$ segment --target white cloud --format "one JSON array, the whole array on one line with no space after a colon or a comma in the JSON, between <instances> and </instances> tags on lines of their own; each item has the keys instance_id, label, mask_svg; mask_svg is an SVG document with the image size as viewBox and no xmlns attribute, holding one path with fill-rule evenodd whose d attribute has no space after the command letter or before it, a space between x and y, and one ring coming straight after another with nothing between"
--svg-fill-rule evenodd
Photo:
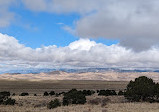
<instances>
[{"instance_id":1,"label":"white cloud","mask_svg":"<svg viewBox=\"0 0 159 112\"><path fill-rule=\"evenodd\" d=\"M40 12L42 11L45 12L62 13L69 13L76 12L82 14L89 13L100 6L95 3L99 3L98 2L97 0L79 0L81 1L77 0L38 0L38 2L37 4L37 0L22 0L22 1L26 7L27 8L31 10L31 11ZM99 0L101 5L101 1L105 1L103 0ZM89 3L89 7L88 5Z\"/></svg>"},{"instance_id":2,"label":"white cloud","mask_svg":"<svg viewBox=\"0 0 159 112\"><path fill-rule=\"evenodd\" d=\"M34 49L21 44L13 37L4 34L0 34L0 70L4 69L21 68L43 68L66 67L121 67L125 68L140 67L159 67L159 50L158 46L159 38L159 31L158 33L159 25L159 0L132 0L134 1L126 0L37 0L20 0L22 1L15 0L0 0L0 27L4 27L9 26L12 20L14 20L14 13L9 10L12 5L18 2L22 2L25 6L28 9L35 12L44 12L65 14L72 13L77 13L81 15L80 19L75 22L75 30L68 26L62 26L64 29L75 35L85 39L83 39L70 43L70 45L63 47L58 47L54 45L46 46L40 48ZM86 38L97 38L99 37L104 37L110 39L116 39L120 41L120 43L116 45L107 46L100 43L97 43ZM132 48L136 51L141 51L139 52L134 52L130 49Z\"/></svg>"},{"instance_id":3,"label":"white cloud","mask_svg":"<svg viewBox=\"0 0 159 112\"><path fill-rule=\"evenodd\" d=\"M159 0L132 0L134 1L126 0L37 0L0 0L0 27L7 27L14 20L15 12L10 11L10 7L13 7L16 3L20 5L24 4L25 7L30 10L36 12L42 12L57 13L64 14L77 13L81 16L79 20L75 21L75 29L71 29L71 28L65 25L64 29L82 38L93 38L104 37L108 39L116 39L120 41L120 45L128 48L132 48L136 51L143 51L149 49L153 46L159 46L159 31L158 33L159 26Z\"/></svg>"},{"instance_id":4,"label":"white cloud","mask_svg":"<svg viewBox=\"0 0 159 112\"><path fill-rule=\"evenodd\" d=\"M80 39L80 40L70 43L70 45L68 47L72 50L85 50L89 51L90 49L96 45L98 45L93 41L88 40L90 39Z\"/></svg>"},{"instance_id":5,"label":"white cloud","mask_svg":"<svg viewBox=\"0 0 159 112\"><path fill-rule=\"evenodd\" d=\"M64 29L82 38L95 38L104 37L108 39L116 39L120 41L120 45L128 48L132 48L136 51L143 51L149 49L153 46L159 46L159 31L158 33L159 25L159 0L132 0L134 1L126 0L37 0L0 0L0 27L5 27L9 26L14 19L15 13L10 10L10 7L18 6L23 4L26 8L32 11L36 12L40 12L57 13L64 14L77 13L81 15L79 20L75 21L75 30L65 25ZM14 5L19 4L20 5Z\"/></svg>"},{"instance_id":6,"label":"white cloud","mask_svg":"<svg viewBox=\"0 0 159 112\"><path fill-rule=\"evenodd\" d=\"M37 0L39 1L35 0L22 0L22 1L26 6L28 8L32 10L33 11L44 11L48 8L51 8L49 7L47 6L51 3L50 2L49 1L50 0L45 1L47 0ZM46 2L49 2L50 3L48 3Z\"/></svg>"},{"instance_id":7,"label":"white cloud","mask_svg":"<svg viewBox=\"0 0 159 112\"><path fill-rule=\"evenodd\" d=\"M70 45L63 47L58 47L54 45L50 46L45 46L41 48L31 49L33 48L27 47L26 47L18 42L15 38L7 35L1 34L0 35L0 60L1 64L0 66L4 66L0 70L4 69L35 68L47 68L68 67L117 67L130 68L145 67L143 68L152 67L159 67L159 59L158 61L159 53L159 48L152 48L151 50L143 51L145 52L136 53L130 50L125 48L118 45L113 45L109 46L86 39L81 39L77 41L70 43Z\"/></svg>"},{"instance_id":8,"label":"white cloud","mask_svg":"<svg viewBox=\"0 0 159 112\"><path fill-rule=\"evenodd\" d=\"M95 38L100 37L104 37L110 39L116 39L120 40L120 44L125 47L132 48L137 51L146 50L150 48L154 45L158 45L159 35L158 31L157 30L159 27L159 12L158 5L159 7L159 2L155 0L153 1L149 1L145 2L144 0L137 1L133 1L119 0L120 1L115 1L107 4L104 9L104 7L101 7L98 12L91 15L85 16L83 17L77 22L76 27L76 32L82 37L93 37Z\"/></svg>"},{"instance_id":9,"label":"white cloud","mask_svg":"<svg viewBox=\"0 0 159 112\"><path fill-rule=\"evenodd\" d=\"M159 37L159 31L158 33L159 25L159 1L157 0L132 0L134 1L126 0L40 0L37 5L37 0L23 0L24 3L27 8L36 12L41 12L39 11L54 13L78 13L82 16L81 17L77 22L76 20L76 25L75 29L71 29L67 27L66 26L66 30L73 31L75 31L78 36L83 37L92 38L104 37L110 39L115 39L120 40L120 45L124 46L128 48L132 48L136 51L141 51L149 49L154 45L158 45Z\"/></svg>"},{"instance_id":10,"label":"white cloud","mask_svg":"<svg viewBox=\"0 0 159 112\"><path fill-rule=\"evenodd\" d=\"M9 7L14 4L14 2L17 0L0 0L0 27L6 27L10 25L10 23L14 18L14 13L10 11L9 12Z\"/></svg>"}]
</instances>

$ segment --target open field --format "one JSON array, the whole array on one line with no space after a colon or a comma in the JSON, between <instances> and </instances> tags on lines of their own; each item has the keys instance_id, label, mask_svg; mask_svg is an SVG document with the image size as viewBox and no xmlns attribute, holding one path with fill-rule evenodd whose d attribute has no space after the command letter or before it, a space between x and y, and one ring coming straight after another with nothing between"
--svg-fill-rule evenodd
<instances>
[{"instance_id":1,"label":"open field","mask_svg":"<svg viewBox=\"0 0 159 112\"><path fill-rule=\"evenodd\" d=\"M48 91L48 92L52 90L56 92L68 91L69 90L73 88L82 89L80 90L87 89L97 90L100 89L113 89L117 91L119 90L123 90L125 89L128 82L114 81L101 81L97 80L92 81L88 80L63 80L57 81L53 80L49 81L33 81L19 80L15 81L7 80L1 80L0 83L0 91L10 91L12 95L12 93L16 93L16 95L11 97L16 100L16 104L14 106L10 106L0 105L0 112L159 112L159 103L131 103L127 101L124 97L125 96L98 96L96 92L93 96L86 96L87 102L85 105L77 105L63 106L53 109L47 109L47 105L50 101L55 99L56 98L62 101L63 96L62 95L57 97L55 96L43 96L44 91ZM97 98L102 100L106 98L110 99L109 100L106 104L107 105L102 106L99 102L98 106L97 104L92 104L91 105L90 100L95 99ZM22 92L28 92L30 96L20 96L18 95ZM36 92L37 96L32 95Z\"/></svg>"},{"instance_id":2,"label":"open field","mask_svg":"<svg viewBox=\"0 0 159 112\"><path fill-rule=\"evenodd\" d=\"M53 109L47 109L47 103L55 98L54 96L52 97L46 96L48 97L38 96L15 96L12 98L16 99L17 103L15 106L7 106L1 105L0 108L0 112L159 112L159 103L129 103L125 101L124 97L120 96L108 97L110 100L105 106L97 105L95 105L87 103L84 105L77 105L63 106ZM104 97L98 96L92 95L94 96L87 97L87 101L91 100L89 99L94 99L98 97L98 98L103 99L107 97ZM61 100L63 98L61 97L55 97Z\"/></svg>"},{"instance_id":3,"label":"open field","mask_svg":"<svg viewBox=\"0 0 159 112\"><path fill-rule=\"evenodd\" d=\"M118 81L108 81L92 80L94 81L86 80L58 80L38 81L31 81L19 80L15 81L7 80L0 80L0 91L11 91L9 92L18 94L22 92L27 92L31 94L37 93L35 94L41 94L45 91L52 91L58 92L67 91L73 88L80 89L90 89L94 90L103 89L112 89L117 90L121 89L121 90L125 89L128 82Z\"/></svg>"},{"instance_id":4,"label":"open field","mask_svg":"<svg viewBox=\"0 0 159 112\"><path fill-rule=\"evenodd\" d=\"M61 107L58 108L53 110L49 110L44 108L40 108L26 107L10 106L4 107L6 106L0 106L0 112L10 112L8 111L13 112L159 112L159 104L155 103L156 104L139 103L117 103L115 104L108 104L105 108L101 108L101 106L99 105L91 106L93 105L81 105ZM26 110L24 111L21 110Z\"/></svg>"}]
</instances>

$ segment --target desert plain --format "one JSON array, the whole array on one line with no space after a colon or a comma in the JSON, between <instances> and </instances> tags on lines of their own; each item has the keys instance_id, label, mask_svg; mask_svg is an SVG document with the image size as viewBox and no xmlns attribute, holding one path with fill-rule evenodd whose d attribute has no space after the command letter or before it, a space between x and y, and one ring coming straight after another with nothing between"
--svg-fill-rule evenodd
<instances>
[{"instance_id":1,"label":"desert plain","mask_svg":"<svg viewBox=\"0 0 159 112\"><path fill-rule=\"evenodd\" d=\"M63 106L53 109L48 109L47 106L48 103L56 98L60 100L62 102L63 95L57 96L56 95L50 96L42 96L45 91L49 92L51 91L55 91L56 93L65 92L69 91L70 89L75 88L78 90L95 90L93 91L104 89L111 89L116 91L117 92L120 90L125 91L126 87L130 80L133 80L139 76L140 76L144 75L148 77L153 78L154 81L158 82L159 77L158 73L123 73L115 73L111 72L105 73L80 73L76 74L72 73L73 74L62 72L53 72L51 73L29 74L1 74L0 77L1 78L0 83L0 91L10 91L11 94L15 93L15 96L10 95L12 96L10 97L16 100L16 104L14 106L10 106L0 105L0 112L159 112L159 103L133 102L129 102L123 97L125 96L100 96L96 93L91 96L87 96L86 99L87 99L87 103L83 105L75 105ZM105 99L109 99L103 107L101 103L97 104L94 104L90 103L90 100L97 100L96 99L101 100ZM30 96L18 96L23 92L28 92ZM35 93L38 96L34 96ZM94 80L95 78L99 80ZM79 79L77 80L74 79Z\"/></svg>"}]
</instances>

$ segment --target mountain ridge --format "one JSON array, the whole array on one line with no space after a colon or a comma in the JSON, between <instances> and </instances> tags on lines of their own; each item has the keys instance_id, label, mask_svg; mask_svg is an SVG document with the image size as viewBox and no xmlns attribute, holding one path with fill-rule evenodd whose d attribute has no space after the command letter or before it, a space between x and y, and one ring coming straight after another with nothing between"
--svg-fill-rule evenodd
<instances>
[{"instance_id":1,"label":"mountain ridge","mask_svg":"<svg viewBox=\"0 0 159 112\"><path fill-rule=\"evenodd\" d=\"M58 69L50 69L44 68L42 69L32 69L12 70L0 72L0 74L8 73L13 74L26 74L31 73L35 74L42 73L46 73L58 71L61 71L69 73L78 73L93 72L98 72L96 73L101 72L106 72L110 71L117 72L159 72L159 69L151 68L146 69L142 68L136 69L129 69L113 68L91 68L75 69L64 69L66 68Z\"/></svg>"}]
</instances>

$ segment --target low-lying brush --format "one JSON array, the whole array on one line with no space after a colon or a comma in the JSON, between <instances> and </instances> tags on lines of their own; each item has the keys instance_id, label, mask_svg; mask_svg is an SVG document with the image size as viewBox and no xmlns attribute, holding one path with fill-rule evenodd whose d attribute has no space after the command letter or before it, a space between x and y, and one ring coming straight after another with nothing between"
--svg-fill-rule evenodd
<instances>
[{"instance_id":1,"label":"low-lying brush","mask_svg":"<svg viewBox=\"0 0 159 112\"><path fill-rule=\"evenodd\" d=\"M43 95L44 96L49 96L49 93L45 91Z\"/></svg>"},{"instance_id":2,"label":"low-lying brush","mask_svg":"<svg viewBox=\"0 0 159 112\"><path fill-rule=\"evenodd\" d=\"M89 100L89 102L88 103L92 105L99 105L101 103L101 99L100 98L97 98Z\"/></svg>"},{"instance_id":3,"label":"low-lying brush","mask_svg":"<svg viewBox=\"0 0 159 112\"><path fill-rule=\"evenodd\" d=\"M103 107L107 105L107 103L111 100L109 98L104 98L103 100L102 98L101 105Z\"/></svg>"},{"instance_id":4,"label":"low-lying brush","mask_svg":"<svg viewBox=\"0 0 159 112\"><path fill-rule=\"evenodd\" d=\"M4 100L3 103L5 105L14 105L15 103L15 99L8 98Z\"/></svg>"},{"instance_id":5,"label":"low-lying brush","mask_svg":"<svg viewBox=\"0 0 159 112\"><path fill-rule=\"evenodd\" d=\"M49 94L50 96L55 95L55 92L53 91L52 90Z\"/></svg>"},{"instance_id":6,"label":"low-lying brush","mask_svg":"<svg viewBox=\"0 0 159 112\"><path fill-rule=\"evenodd\" d=\"M119 96L124 95L124 92L120 90L118 93Z\"/></svg>"},{"instance_id":7,"label":"low-lying brush","mask_svg":"<svg viewBox=\"0 0 159 112\"><path fill-rule=\"evenodd\" d=\"M54 100L49 102L48 106L46 107L50 109L56 108L60 106L61 106L61 104L59 100L57 99Z\"/></svg>"},{"instance_id":8,"label":"low-lying brush","mask_svg":"<svg viewBox=\"0 0 159 112\"><path fill-rule=\"evenodd\" d=\"M86 96L90 96L94 94L96 92L92 90L83 90L82 93Z\"/></svg>"},{"instance_id":9,"label":"low-lying brush","mask_svg":"<svg viewBox=\"0 0 159 112\"><path fill-rule=\"evenodd\" d=\"M10 92L6 91L2 91L4 92L0 92L0 96L10 96Z\"/></svg>"},{"instance_id":10,"label":"low-lying brush","mask_svg":"<svg viewBox=\"0 0 159 112\"><path fill-rule=\"evenodd\" d=\"M89 100L89 102L88 103L92 105L97 105L101 104L102 107L106 106L107 104L110 100L109 98L103 98L105 99L98 98L94 98L96 99Z\"/></svg>"},{"instance_id":11,"label":"low-lying brush","mask_svg":"<svg viewBox=\"0 0 159 112\"><path fill-rule=\"evenodd\" d=\"M98 93L99 96L108 96L117 95L115 91L116 90L110 90L106 89L108 90L100 90Z\"/></svg>"},{"instance_id":12,"label":"low-lying brush","mask_svg":"<svg viewBox=\"0 0 159 112\"><path fill-rule=\"evenodd\" d=\"M29 93L24 92L19 95L21 96L29 96Z\"/></svg>"},{"instance_id":13,"label":"low-lying brush","mask_svg":"<svg viewBox=\"0 0 159 112\"><path fill-rule=\"evenodd\" d=\"M68 92L64 94L63 101L63 105L65 106L71 104L85 104L86 102L86 96L80 91L75 90L77 89L73 89Z\"/></svg>"},{"instance_id":14,"label":"low-lying brush","mask_svg":"<svg viewBox=\"0 0 159 112\"><path fill-rule=\"evenodd\" d=\"M10 94L10 92L9 92L3 91L5 92L0 92L0 104L3 105L1 104L6 105L14 105L15 103L15 99L13 99L9 98Z\"/></svg>"}]
</instances>

